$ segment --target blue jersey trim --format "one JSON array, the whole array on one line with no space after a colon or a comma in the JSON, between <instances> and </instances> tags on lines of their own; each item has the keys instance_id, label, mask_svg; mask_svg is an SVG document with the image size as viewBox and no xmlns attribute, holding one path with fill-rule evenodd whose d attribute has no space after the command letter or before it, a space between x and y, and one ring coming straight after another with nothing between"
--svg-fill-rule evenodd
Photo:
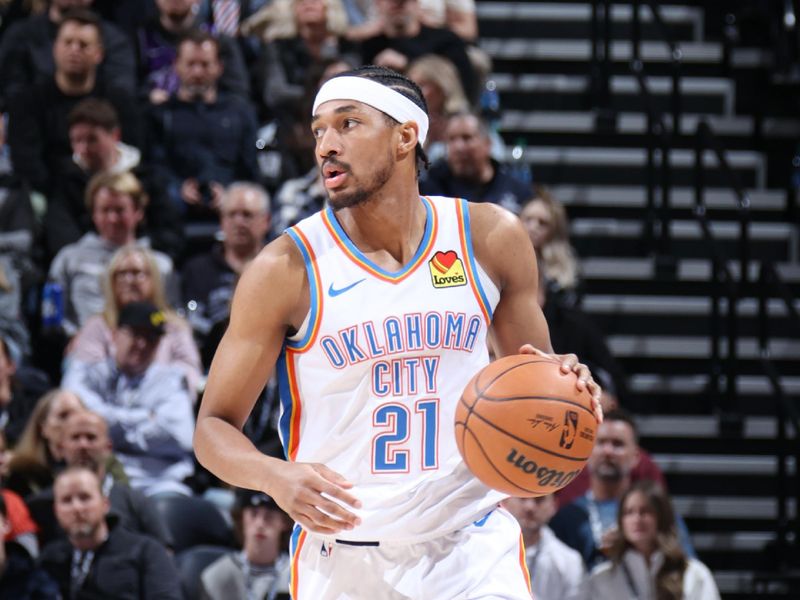
<instances>
[{"instance_id":1,"label":"blue jersey trim","mask_svg":"<svg viewBox=\"0 0 800 600\"><path fill-rule=\"evenodd\" d=\"M386 270L382 268L362 254L361 252L349 238L337 220L333 211L329 206L325 208L328 219L335 231L338 238L348 249L352 255L371 269L388 278L396 279L401 277L417 266L422 254L428 250L430 238L432 234L434 222L433 209L429 200L423 197L420 197L426 210L426 222L423 237L412 259L398 271L392 272Z\"/></svg>"},{"instance_id":2,"label":"blue jersey trim","mask_svg":"<svg viewBox=\"0 0 800 600\"><path fill-rule=\"evenodd\" d=\"M473 278L481 300L488 314L490 322L493 318L493 309L488 300L479 275L478 266L474 256L474 252L471 235L469 208L467 201L463 199L456 200L461 203L463 218L463 227L467 252L467 260L469 261L471 270L474 276Z\"/></svg>"},{"instance_id":3,"label":"blue jersey trim","mask_svg":"<svg viewBox=\"0 0 800 600\"><path fill-rule=\"evenodd\" d=\"M291 348L296 349L301 348L308 344L314 332L319 313L319 309L322 299L317 284L317 280L314 263L312 259L309 250L304 242L293 228L290 228L285 231L298 247L302 255L306 269L309 284L310 302L310 317L305 335L301 340L295 341L287 339L285 343Z\"/></svg>"}]
</instances>

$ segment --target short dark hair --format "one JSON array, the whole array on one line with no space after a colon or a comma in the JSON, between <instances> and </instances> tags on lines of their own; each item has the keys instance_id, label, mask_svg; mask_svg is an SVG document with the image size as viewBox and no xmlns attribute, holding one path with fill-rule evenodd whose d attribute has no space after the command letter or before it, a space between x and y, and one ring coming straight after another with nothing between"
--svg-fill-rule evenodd
<instances>
[{"instance_id":1,"label":"short dark hair","mask_svg":"<svg viewBox=\"0 0 800 600\"><path fill-rule=\"evenodd\" d=\"M210 41L215 48L218 60L220 60L220 44L218 39L209 33L200 29L195 29L190 30L180 38L176 48L176 59L180 55L183 44L190 43L197 45L201 45Z\"/></svg>"},{"instance_id":2,"label":"short dark hair","mask_svg":"<svg viewBox=\"0 0 800 600\"><path fill-rule=\"evenodd\" d=\"M94 27L97 33L99 43L103 46L103 38L100 18L93 12L87 9L81 8L73 8L66 11L58 24L57 31L57 37L64 25L71 22L86 26L90 26Z\"/></svg>"},{"instance_id":3,"label":"short dark hair","mask_svg":"<svg viewBox=\"0 0 800 600\"><path fill-rule=\"evenodd\" d=\"M465 110L467 111L459 111L449 114L447 118L448 123L457 118L466 118L471 117L475 119L479 131L485 139L491 139L491 129L485 118L475 111Z\"/></svg>"},{"instance_id":4,"label":"short dark hair","mask_svg":"<svg viewBox=\"0 0 800 600\"><path fill-rule=\"evenodd\" d=\"M638 444L638 431L634 420L631 414L622 408L617 408L604 413L604 422L612 422L614 421L627 423L631 428L634 437L634 441Z\"/></svg>"},{"instance_id":5,"label":"short dark hair","mask_svg":"<svg viewBox=\"0 0 800 600\"><path fill-rule=\"evenodd\" d=\"M86 124L99 127L109 132L120 127L120 124L117 112L111 104L106 100L100 98L90 97L82 100L72 108L68 115L68 127L70 128L78 124Z\"/></svg>"},{"instance_id":6,"label":"short dark hair","mask_svg":"<svg viewBox=\"0 0 800 600\"><path fill-rule=\"evenodd\" d=\"M415 82L400 73L388 68L374 65L367 65L335 75L332 79L348 76L353 77L359 77L375 81L399 93L411 101L428 115L428 109L427 104L420 88ZM416 148L416 155L418 170L429 167L430 163L422 145L418 142ZM390 116L383 113L389 122L394 125L398 124L397 120Z\"/></svg>"}]
</instances>

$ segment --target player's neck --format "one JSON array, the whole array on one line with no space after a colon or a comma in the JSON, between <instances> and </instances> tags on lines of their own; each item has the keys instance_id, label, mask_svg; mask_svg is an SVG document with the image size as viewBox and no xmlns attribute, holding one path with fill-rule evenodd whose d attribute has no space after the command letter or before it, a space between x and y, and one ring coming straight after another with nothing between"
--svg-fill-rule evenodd
<instances>
[{"instance_id":1,"label":"player's neck","mask_svg":"<svg viewBox=\"0 0 800 600\"><path fill-rule=\"evenodd\" d=\"M380 192L378 196L371 199L365 204L339 211L336 216L348 236L363 254L375 256L370 258L379 264L393 260L401 266L407 264L415 254L423 237L426 224L426 208L420 200L416 180L413 185ZM387 263L388 270L395 270Z\"/></svg>"},{"instance_id":2,"label":"player's neck","mask_svg":"<svg viewBox=\"0 0 800 600\"><path fill-rule=\"evenodd\" d=\"M618 480L606 479L602 479L595 477L591 481L591 490L593 498L597 501L618 500L630 485L630 477L624 477Z\"/></svg>"}]
</instances>

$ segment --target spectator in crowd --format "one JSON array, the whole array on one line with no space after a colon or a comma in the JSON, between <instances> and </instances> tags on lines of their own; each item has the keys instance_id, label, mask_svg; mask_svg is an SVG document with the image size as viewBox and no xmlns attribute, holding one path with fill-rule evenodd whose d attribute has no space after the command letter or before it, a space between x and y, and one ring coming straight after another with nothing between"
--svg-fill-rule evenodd
<instances>
[{"instance_id":1,"label":"spectator in crowd","mask_svg":"<svg viewBox=\"0 0 800 600\"><path fill-rule=\"evenodd\" d=\"M618 534L615 526L620 499L631 482L631 473L639 458L639 453L634 422L628 414L619 410L609 412L597 429L595 444L586 467L590 475L590 486L587 492L569 504L562 506L549 525L560 539L580 553L589 570L604 560L606 553ZM695 556L685 523L677 516L681 544L688 555Z\"/></svg>"},{"instance_id":2,"label":"spectator in crowd","mask_svg":"<svg viewBox=\"0 0 800 600\"><path fill-rule=\"evenodd\" d=\"M46 12L23 19L13 24L3 36L0 45L0 78L3 82L1 95L6 100L29 85L42 83L52 79L55 69L52 50L58 26L70 9L91 7L93 0L51 0ZM123 32L109 22L99 21L103 51L103 56L99 66L98 76L109 84L133 93L135 89L135 65L132 44Z\"/></svg>"},{"instance_id":3,"label":"spectator in crowd","mask_svg":"<svg viewBox=\"0 0 800 600\"><path fill-rule=\"evenodd\" d=\"M446 141L445 132L449 116L453 114L466 112L469 108L469 104L459 81L457 72L452 64L446 58L435 55L425 55L414 60L408 68L407 76L420 87L428 107L429 127L424 149L429 161L434 162L446 156Z\"/></svg>"},{"instance_id":4,"label":"spectator in crowd","mask_svg":"<svg viewBox=\"0 0 800 600\"><path fill-rule=\"evenodd\" d=\"M617 600L660 599L669 600L719 600L720 595L712 575L708 568L695 558L687 557L680 544L674 511L668 496L657 484L649 481L641 481L632 485L620 498L620 508L617 518L617 526L620 533L609 549L609 561L596 567L588 579L585 596L587 600L598 598L613 598Z\"/></svg>"},{"instance_id":5,"label":"spectator in crowd","mask_svg":"<svg viewBox=\"0 0 800 600\"><path fill-rule=\"evenodd\" d=\"M569 240L569 223L565 208L546 188L537 185L532 199L525 203L520 214L536 252L539 268L545 278L545 289L549 296L556 296L562 304L573 306L579 302L580 271L578 257Z\"/></svg>"},{"instance_id":6,"label":"spectator in crowd","mask_svg":"<svg viewBox=\"0 0 800 600\"><path fill-rule=\"evenodd\" d=\"M218 209L224 187L236 180L253 180L256 174L256 122L253 108L240 98L219 92L217 85L223 69L219 56L219 42L208 34L194 33L180 41L174 66L181 82L177 92L166 102L153 108L150 115L150 130L152 141L149 159L163 171L168 182L169 197L181 211L196 219L208 220Z\"/></svg>"},{"instance_id":7,"label":"spectator in crowd","mask_svg":"<svg viewBox=\"0 0 800 600\"><path fill-rule=\"evenodd\" d=\"M347 18L340 0L276 0L265 12L269 12L271 17L260 35L265 42L262 71L263 84L261 90L263 101L272 115L280 120L296 118L298 107L306 107L305 99L308 94L307 83L314 68L325 61L340 58L343 54L352 55L349 62L354 62L358 60L353 46L341 37L347 26Z\"/></svg>"},{"instance_id":8,"label":"spectator in crowd","mask_svg":"<svg viewBox=\"0 0 800 600\"><path fill-rule=\"evenodd\" d=\"M180 84L176 58L179 44L184 37L191 37L201 31L198 15L200 6L200 0L155 0L158 11L158 17L148 21L136 31L137 57L139 80L143 85L142 93L153 104L163 103L178 91ZM245 101L250 95L249 79L239 47L234 39L225 35L217 35L217 39L219 61L220 65L224 64L224 72L220 67L219 84L220 89Z\"/></svg>"},{"instance_id":9,"label":"spectator in crowd","mask_svg":"<svg viewBox=\"0 0 800 600\"><path fill-rule=\"evenodd\" d=\"M526 551L526 562L530 576L533 595L536 600L577 600L580 596L581 587L585 573L582 557L574 550L559 540L547 524L556 512L557 504L555 497L550 494L534 498L522 498L512 497L505 500L502 505L516 517L520 524Z\"/></svg>"},{"instance_id":10,"label":"spectator in crowd","mask_svg":"<svg viewBox=\"0 0 800 600\"><path fill-rule=\"evenodd\" d=\"M166 196L164 182L160 181L151 170L143 164L140 150L121 141L121 130L116 110L108 101L98 98L87 98L76 105L70 112L68 118L70 143L72 151L72 161L63 174L53 198L49 202L44 224L46 241L50 254L54 255L64 246L77 240L92 229L91 214L87 211L84 196L85 189L91 177L101 172L120 174L130 170L141 181L149 199L142 224L143 231L155 249L163 251L174 259L180 254L183 244L180 216Z\"/></svg>"},{"instance_id":11,"label":"spectator in crowd","mask_svg":"<svg viewBox=\"0 0 800 600\"><path fill-rule=\"evenodd\" d=\"M73 393L63 389L53 389L40 398L32 412L18 443L14 446L9 468L7 487L24 497L52 485L54 471L63 461L62 438L64 422L75 412L85 408L80 398Z\"/></svg>"},{"instance_id":12,"label":"spectator in crowd","mask_svg":"<svg viewBox=\"0 0 800 600\"><path fill-rule=\"evenodd\" d=\"M202 367L200 355L188 322L170 308L165 295L164 286L155 255L145 248L130 244L122 247L114 254L103 276L103 289L105 304L102 312L88 318L70 345L67 359L90 363L103 361L114 357L116 351L113 332L116 328L120 311L127 303L147 301L153 304L166 316L165 332L155 357L156 362L177 367L185 374L190 390L198 390L202 379ZM197 277L204 282L208 272L204 272Z\"/></svg>"},{"instance_id":13,"label":"spectator in crowd","mask_svg":"<svg viewBox=\"0 0 800 600\"><path fill-rule=\"evenodd\" d=\"M422 22L420 15L420 8L417 0L377 0L376 5L382 30L376 35L362 41L362 62L391 68L400 72L405 72L411 62L418 57L429 54L438 54L450 60L458 71L461 83L468 97L475 97L477 86L475 74L467 53L465 42L449 29L429 27Z\"/></svg>"},{"instance_id":14,"label":"spectator in crowd","mask_svg":"<svg viewBox=\"0 0 800 600\"><path fill-rule=\"evenodd\" d=\"M98 76L97 69L103 58L104 53L99 20L93 13L79 10L66 13L59 25L52 49L56 69L52 77L28 87L10 100L9 141L12 161L19 176L36 190L50 197L62 171L71 161L67 119L69 113L76 104L86 97L104 97L115 107L120 117L123 139L137 146L140 130L138 112L132 93Z\"/></svg>"},{"instance_id":15,"label":"spectator in crowd","mask_svg":"<svg viewBox=\"0 0 800 600\"><path fill-rule=\"evenodd\" d=\"M26 356L30 353L29 333L26 324L27 311L23 300L30 289L38 285L41 280L40 262L43 256L38 239L40 227L34 208L34 202L30 188L14 171L10 156L10 149L6 141L7 113L0 109L0 331L20 349L20 354Z\"/></svg>"},{"instance_id":16,"label":"spectator in crowd","mask_svg":"<svg viewBox=\"0 0 800 600\"><path fill-rule=\"evenodd\" d=\"M131 302L121 308L113 336L115 357L101 362L88 363L72 360L63 379L63 386L79 394L89 408L104 417L109 426L113 447L123 465L133 487L149 495L172 492L189 494L189 488L182 482L194 472L191 452L194 421L192 406L196 395L189 390L183 371L175 366L160 364L154 360L165 329L166 315L150 302Z\"/></svg>"},{"instance_id":17,"label":"spectator in crowd","mask_svg":"<svg viewBox=\"0 0 800 600\"><path fill-rule=\"evenodd\" d=\"M523 183L513 176L507 166L501 164L491 156L491 139L488 125L478 115L470 113L457 113L449 117L445 133L447 157L441 159L431 166L425 178L420 181L420 189L424 195L439 195L464 198L474 202L493 202L515 213L519 213L523 202L530 197L532 191L529 186Z\"/></svg>"},{"instance_id":18,"label":"spectator in crowd","mask_svg":"<svg viewBox=\"0 0 800 600\"><path fill-rule=\"evenodd\" d=\"M171 559L162 545L152 538L131 532L120 526L117 518L109 512L109 500L102 492L100 480L91 469L81 466L68 468L57 476L54 486L54 509L59 523L67 535L67 539L54 542L44 549L39 563L57 582L63 598L87 599L94 598L177 600L181 598L178 575Z\"/></svg>"},{"instance_id":19,"label":"spectator in crowd","mask_svg":"<svg viewBox=\"0 0 800 600\"><path fill-rule=\"evenodd\" d=\"M101 285L101 276L105 271L115 251L126 245L134 243L145 247L149 246L149 240L136 238L137 229L143 218L148 199L139 180L131 173L109 173L103 172L94 176L90 181L86 191L86 204L97 232L87 232L76 242L61 249L51 264L48 279L62 287L64 303L62 331L71 339L90 317L102 311L105 306ZM172 280L172 260L160 252L153 252L160 272L168 287Z\"/></svg>"},{"instance_id":20,"label":"spectator in crowd","mask_svg":"<svg viewBox=\"0 0 800 600\"><path fill-rule=\"evenodd\" d=\"M0 547L0 600L34 600L57 599L60 595L56 584L46 572L36 566L33 558L25 547L14 541L5 541ZM6 502L3 495L0 495L0 531L4 535L11 529Z\"/></svg>"},{"instance_id":21,"label":"spectator in crowd","mask_svg":"<svg viewBox=\"0 0 800 600\"><path fill-rule=\"evenodd\" d=\"M12 354L9 344L4 337L0 334L0 432L3 432L12 444L16 443L35 405L36 398L17 385L14 378L17 368L17 360Z\"/></svg>"},{"instance_id":22,"label":"spectator in crowd","mask_svg":"<svg viewBox=\"0 0 800 600\"><path fill-rule=\"evenodd\" d=\"M101 416L88 410L75 412L64 424L63 445L64 458L67 467L80 466L88 468L99 477L104 495L109 499L111 511L119 517L121 525L128 530L151 536L166 546L171 546L171 537L163 519L156 509L151 499L130 487L123 466L113 453L107 425ZM43 545L64 535L55 518L53 507L53 489L49 488L28 499L28 505L40 529L39 540Z\"/></svg>"},{"instance_id":23,"label":"spectator in crowd","mask_svg":"<svg viewBox=\"0 0 800 600\"><path fill-rule=\"evenodd\" d=\"M222 242L214 246L210 252L191 258L184 267L181 276L184 303L188 310L188 317L196 334L204 341L214 325L227 320L235 283L245 266L258 254L265 242L270 223L270 203L268 194L260 185L238 181L227 188L222 198L220 209L220 223L223 236ZM215 349L202 344L204 356L211 358Z\"/></svg>"},{"instance_id":24,"label":"spectator in crowd","mask_svg":"<svg viewBox=\"0 0 800 600\"><path fill-rule=\"evenodd\" d=\"M291 523L288 517L270 497L263 493L249 490L237 490L235 503L232 512L235 532L243 548L241 552L228 553L210 565L202 572L201 579L203 598L210 600L226 600L232 598L275 598L277 594L289 594L290 557L287 552L287 535L291 529Z\"/></svg>"},{"instance_id":25,"label":"spectator in crowd","mask_svg":"<svg viewBox=\"0 0 800 600\"><path fill-rule=\"evenodd\" d=\"M197 11L197 22L208 26L211 32L217 35L225 35L231 37L236 37L242 34L241 28L244 22L256 13L263 7L269 5L273 0L200 0Z\"/></svg>"}]
</instances>

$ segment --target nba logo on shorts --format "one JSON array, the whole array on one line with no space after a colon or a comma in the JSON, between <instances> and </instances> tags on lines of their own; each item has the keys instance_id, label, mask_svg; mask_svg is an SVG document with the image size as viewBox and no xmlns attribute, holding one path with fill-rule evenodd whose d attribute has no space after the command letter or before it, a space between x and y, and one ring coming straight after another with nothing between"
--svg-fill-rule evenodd
<instances>
[{"instance_id":1,"label":"nba logo on shorts","mask_svg":"<svg viewBox=\"0 0 800 600\"><path fill-rule=\"evenodd\" d=\"M332 544L323 541L321 545L320 555L327 558L331 555L332 551Z\"/></svg>"},{"instance_id":2,"label":"nba logo on shorts","mask_svg":"<svg viewBox=\"0 0 800 600\"><path fill-rule=\"evenodd\" d=\"M559 443L560 447L567 449L571 449L575 439L577 431L578 417L578 413L575 411L566 411L565 414L561 437Z\"/></svg>"}]
</instances>

